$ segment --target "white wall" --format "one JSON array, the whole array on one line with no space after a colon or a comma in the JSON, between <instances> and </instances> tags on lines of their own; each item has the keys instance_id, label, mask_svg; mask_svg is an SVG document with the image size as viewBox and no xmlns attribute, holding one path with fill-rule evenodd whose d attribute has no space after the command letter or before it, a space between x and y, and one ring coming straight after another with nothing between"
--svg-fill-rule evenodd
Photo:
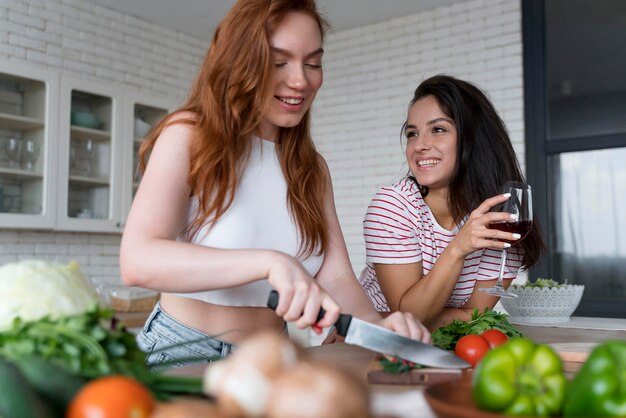
<instances>
[{"instance_id":1,"label":"white wall","mask_svg":"<svg viewBox=\"0 0 626 418\"><path fill-rule=\"evenodd\" d=\"M469 0L458 4L329 35L325 47L325 83L314 106L314 136L320 150L328 161L334 181L336 204L354 268L358 274L364 265L364 248L361 233L361 222L370 199L379 186L390 183L405 172L400 136L400 131L412 93L421 80L430 75L443 72L475 82L488 92L509 128L523 165L523 92L520 0ZM126 85L141 91L161 94L182 100L204 53L208 42L79 0L0 0L0 59L27 61L46 67ZM33 256L61 261L78 259L88 277L113 282L120 281L117 262L119 235L110 235L23 231L0 231L0 263Z\"/></svg>"},{"instance_id":2,"label":"white wall","mask_svg":"<svg viewBox=\"0 0 626 418\"><path fill-rule=\"evenodd\" d=\"M400 132L413 92L422 79L438 73L445 73L474 82L488 93L508 127L523 166L524 131L521 15L520 0L469 0L454 5L330 35L325 46L325 81L314 106L314 136L319 149L327 160L333 177L336 205L354 270L358 275L366 263L362 235L362 220L370 200L378 187L388 184L406 173Z\"/></svg>"}]
</instances>

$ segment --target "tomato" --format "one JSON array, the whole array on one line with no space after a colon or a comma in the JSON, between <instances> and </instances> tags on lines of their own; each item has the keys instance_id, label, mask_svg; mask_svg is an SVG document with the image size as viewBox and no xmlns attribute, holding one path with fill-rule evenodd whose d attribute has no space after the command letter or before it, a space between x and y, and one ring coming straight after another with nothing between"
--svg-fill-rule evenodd
<instances>
[{"instance_id":1,"label":"tomato","mask_svg":"<svg viewBox=\"0 0 626 418\"><path fill-rule=\"evenodd\" d=\"M471 335L466 335L459 339L456 345L455 350L456 355L469 363L474 367L490 349L489 343L485 339L478 335L469 334Z\"/></svg>"},{"instance_id":2,"label":"tomato","mask_svg":"<svg viewBox=\"0 0 626 418\"><path fill-rule=\"evenodd\" d=\"M490 329L480 334L480 336L486 340L491 348L495 348L495 347L505 343L508 341L508 336L502 332L496 329Z\"/></svg>"},{"instance_id":3,"label":"tomato","mask_svg":"<svg viewBox=\"0 0 626 418\"><path fill-rule=\"evenodd\" d=\"M65 418L149 418L155 406L155 401L150 392L143 384L129 377L116 375L96 379L86 384L76 395L70 404Z\"/></svg>"}]
</instances>

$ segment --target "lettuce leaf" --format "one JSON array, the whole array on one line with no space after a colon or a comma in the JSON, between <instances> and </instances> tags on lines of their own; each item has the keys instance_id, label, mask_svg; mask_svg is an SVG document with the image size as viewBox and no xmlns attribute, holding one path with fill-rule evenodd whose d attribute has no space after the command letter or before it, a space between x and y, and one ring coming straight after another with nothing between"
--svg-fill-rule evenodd
<instances>
[{"instance_id":1,"label":"lettuce leaf","mask_svg":"<svg viewBox=\"0 0 626 418\"><path fill-rule=\"evenodd\" d=\"M6 264L0 268L0 331L9 329L17 318L25 322L35 321L45 317L53 320L72 315L78 315L87 312L98 304L98 296L94 288L82 274L77 262L72 262L68 264L57 264L39 260L25 260L19 262Z\"/></svg>"}]
</instances>

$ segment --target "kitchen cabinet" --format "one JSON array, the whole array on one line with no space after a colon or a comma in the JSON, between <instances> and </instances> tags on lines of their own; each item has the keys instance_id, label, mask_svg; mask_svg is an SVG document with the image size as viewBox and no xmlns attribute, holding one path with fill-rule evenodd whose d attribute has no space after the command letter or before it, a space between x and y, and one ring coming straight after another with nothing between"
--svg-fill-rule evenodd
<instances>
[{"instance_id":1,"label":"kitchen cabinet","mask_svg":"<svg viewBox=\"0 0 626 418\"><path fill-rule=\"evenodd\" d=\"M141 179L141 174L139 168L139 151L141 143L152 127L156 125L160 120L174 109L173 101L132 92L127 92L126 95L124 115L132 115L132 118L126 118L126 123L125 132L129 133L132 132L132 141L125 141L124 146L123 178L132 180L123 182L122 196L123 200L122 207L123 211L122 218L122 228L125 223L127 215Z\"/></svg>"},{"instance_id":2,"label":"kitchen cabinet","mask_svg":"<svg viewBox=\"0 0 626 418\"><path fill-rule=\"evenodd\" d=\"M146 135L151 127L174 108L172 102L164 98L134 92L126 86L99 82L46 70L32 69L24 65L9 66L2 63L0 72L0 228L41 229L92 232L121 232L139 181L137 174L137 154L142 137ZM15 142L22 146L18 157L11 157ZM38 158L29 159L31 152L38 153Z\"/></svg>"},{"instance_id":3,"label":"kitchen cabinet","mask_svg":"<svg viewBox=\"0 0 626 418\"><path fill-rule=\"evenodd\" d=\"M0 228L51 228L55 226L56 212L55 173L57 153L57 148L54 144L58 118L58 107L53 105L53 101L58 98L59 76L47 71L5 61L0 62Z\"/></svg>"}]
</instances>

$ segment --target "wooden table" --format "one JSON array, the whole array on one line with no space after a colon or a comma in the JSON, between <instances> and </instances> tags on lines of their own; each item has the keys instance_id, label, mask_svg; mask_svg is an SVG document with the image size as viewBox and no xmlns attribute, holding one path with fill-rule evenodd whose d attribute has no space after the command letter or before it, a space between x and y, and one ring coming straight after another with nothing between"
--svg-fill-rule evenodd
<instances>
[{"instance_id":1,"label":"wooden table","mask_svg":"<svg viewBox=\"0 0 626 418\"><path fill-rule=\"evenodd\" d=\"M415 385L376 385L369 384L372 400L372 409L375 414L403 418L436 418L423 396L423 386ZM626 340L626 330L614 331L537 326L516 326L523 334L538 343L598 343L610 339ZM368 366L376 354L368 350L342 343L311 347L306 349L307 354L310 358L348 369L366 382ZM193 375L201 375L206 365L184 367L180 374Z\"/></svg>"}]
</instances>

